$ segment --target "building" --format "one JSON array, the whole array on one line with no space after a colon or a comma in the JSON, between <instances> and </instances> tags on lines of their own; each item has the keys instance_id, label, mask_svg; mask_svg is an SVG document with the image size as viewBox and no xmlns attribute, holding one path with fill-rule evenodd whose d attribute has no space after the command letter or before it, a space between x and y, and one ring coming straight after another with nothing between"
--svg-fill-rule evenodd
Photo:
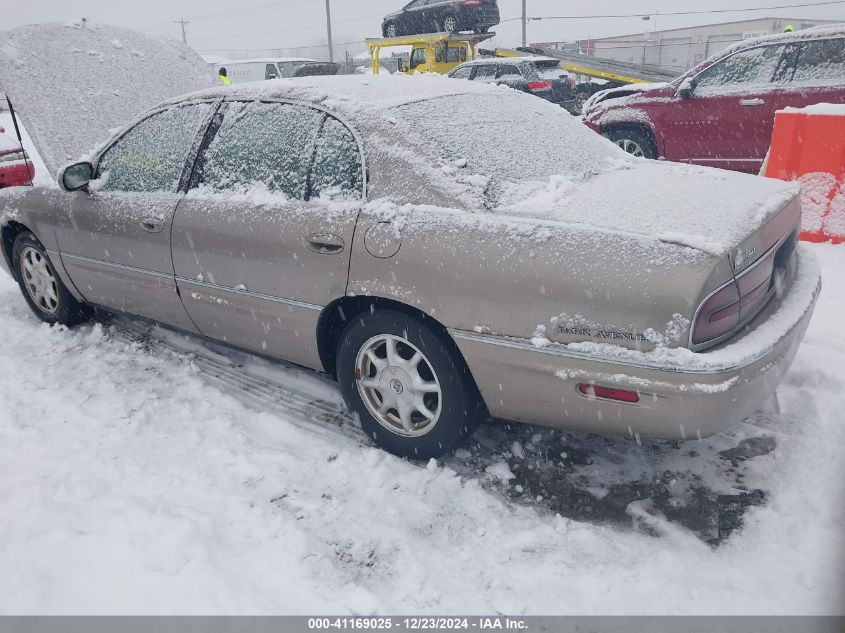
<instances>
[{"instance_id":1,"label":"building","mask_svg":"<svg viewBox=\"0 0 845 633\"><path fill-rule=\"evenodd\" d=\"M839 22L832 20L814 20L795 18L769 17L658 31L647 31L636 34L602 38L581 40L573 48L573 43L556 42L531 44L538 47L553 48L570 51L574 48L581 53L623 62L654 66L678 74L682 73L734 43L745 39L783 32L787 25L792 25L797 30ZM654 24L659 15L651 17L644 25Z\"/></svg>"}]
</instances>

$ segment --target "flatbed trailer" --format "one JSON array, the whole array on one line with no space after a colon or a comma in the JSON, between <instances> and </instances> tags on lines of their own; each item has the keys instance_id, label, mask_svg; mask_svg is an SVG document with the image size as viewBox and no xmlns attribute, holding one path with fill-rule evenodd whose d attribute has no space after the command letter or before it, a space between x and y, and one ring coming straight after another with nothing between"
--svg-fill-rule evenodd
<instances>
[{"instance_id":1,"label":"flatbed trailer","mask_svg":"<svg viewBox=\"0 0 845 633\"><path fill-rule=\"evenodd\" d=\"M629 63L615 60L585 55L565 53L555 49L537 48L522 48L510 49L498 48L491 51L480 51L481 55L487 53L493 56L507 57L544 56L562 60L560 66L571 73L622 84L667 82L676 78L676 74L654 66Z\"/></svg>"}]
</instances>

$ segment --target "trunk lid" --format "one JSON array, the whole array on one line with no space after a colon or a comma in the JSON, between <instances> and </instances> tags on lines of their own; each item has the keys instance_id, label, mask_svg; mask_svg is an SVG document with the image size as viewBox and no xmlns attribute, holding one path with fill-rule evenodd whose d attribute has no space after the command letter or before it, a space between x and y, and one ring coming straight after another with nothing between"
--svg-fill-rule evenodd
<instances>
[{"instance_id":1,"label":"trunk lid","mask_svg":"<svg viewBox=\"0 0 845 633\"><path fill-rule=\"evenodd\" d=\"M92 24L82 21L63 25L53 24L32 25L0 32L0 83L26 127L38 152L54 179L62 165L79 157L110 137L110 130L122 127L156 104L180 94L213 86L217 83L208 66L195 52L181 42L159 39L126 29Z\"/></svg>"}]
</instances>

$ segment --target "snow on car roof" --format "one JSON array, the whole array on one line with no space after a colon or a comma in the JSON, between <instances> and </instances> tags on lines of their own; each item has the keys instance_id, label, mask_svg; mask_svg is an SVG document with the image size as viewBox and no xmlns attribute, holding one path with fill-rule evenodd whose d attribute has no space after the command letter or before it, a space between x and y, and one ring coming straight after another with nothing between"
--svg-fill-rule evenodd
<instances>
[{"instance_id":1,"label":"snow on car roof","mask_svg":"<svg viewBox=\"0 0 845 633\"><path fill-rule=\"evenodd\" d=\"M321 76L261 81L217 87L188 94L169 100L169 104L200 98L257 99L289 99L317 104L329 104L343 114L356 114L360 112L383 112L402 105L441 97L472 93L489 94L490 90L499 95L504 88L456 80L432 74L410 76L398 74L363 76L359 75Z\"/></svg>"}]
</instances>

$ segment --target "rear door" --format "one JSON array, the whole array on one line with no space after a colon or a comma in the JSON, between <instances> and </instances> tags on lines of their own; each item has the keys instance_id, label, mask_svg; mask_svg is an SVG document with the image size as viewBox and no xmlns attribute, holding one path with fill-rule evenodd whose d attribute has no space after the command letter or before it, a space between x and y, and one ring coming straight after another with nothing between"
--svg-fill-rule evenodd
<instances>
[{"instance_id":1,"label":"rear door","mask_svg":"<svg viewBox=\"0 0 845 633\"><path fill-rule=\"evenodd\" d=\"M363 196L362 156L354 135L342 122L320 110L297 104L274 102L233 102L225 105L212 128L219 130L201 156L192 187L178 207L173 229L173 255L177 282L188 313L205 336L317 369L320 365L315 338L317 320L323 307L346 292L350 247Z\"/></svg>"},{"instance_id":2,"label":"rear door","mask_svg":"<svg viewBox=\"0 0 845 633\"><path fill-rule=\"evenodd\" d=\"M819 103L831 103L840 104L845 103L845 38L839 37L804 42L799 45L794 66L788 78L787 89L773 101L773 110L779 110L788 106L802 107Z\"/></svg>"},{"instance_id":3,"label":"rear door","mask_svg":"<svg viewBox=\"0 0 845 633\"><path fill-rule=\"evenodd\" d=\"M401 31L417 34L435 31L428 22L428 11L427 6L428 0L414 0L406 6L404 12L404 18L405 24Z\"/></svg>"},{"instance_id":4,"label":"rear door","mask_svg":"<svg viewBox=\"0 0 845 633\"><path fill-rule=\"evenodd\" d=\"M92 303L153 319L186 330L194 330L178 296L171 255L170 236L174 211L181 196L180 183L184 181L186 168L192 166L199 137L207 124L212 104L207 102L173 107L153 114L138 123L100 154L91 193L80 191L65 195L65 218L57 224L56 233L63 263L75 285L86 300Z\"/></svg>"},{"instance_id":5,"label":"rear door","mask_svg":"<svg viewBox=\"0 0 845 633\"><path fill-rule=\"evenodd\" d=\"M750 172L758 172L769 146L774 114L773 104L777 95L785 89L782 79L788 45L774 44L741 51L716 63L697 75L692 98L679 98L663 107L665 132L665 155L667 159Z\"/></svg>"}]
</instances>

